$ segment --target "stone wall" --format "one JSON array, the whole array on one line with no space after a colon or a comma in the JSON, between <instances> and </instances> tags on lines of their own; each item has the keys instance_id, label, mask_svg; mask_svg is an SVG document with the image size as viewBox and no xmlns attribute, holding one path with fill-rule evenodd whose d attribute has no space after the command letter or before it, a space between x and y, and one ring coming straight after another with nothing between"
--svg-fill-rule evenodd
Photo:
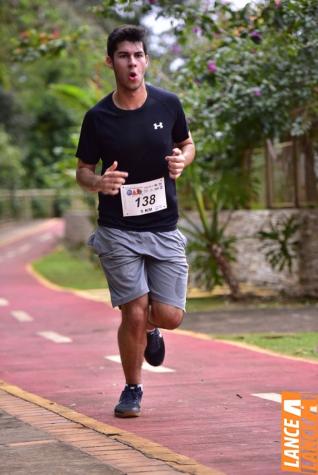
<instances>
[{"instance_id":1,"label":"stone wall","mask_svg":"<svg viewBox=\"0 0 318 475\"><path fill-rule=\"evenodd\" d=\"M233 265L233 270L239 282L255 286L264 287L278 291L282 291L290 295L299 295L318 296L318 209L281 209L279 210L259 210L255 211L245 210L234 211L227 229L226 234L238 237L236 244L236 261ZM261 242L253 236L271 219L274 223L283 216L297 215L301 223L301 229L297 236L300 242L299 251L291 273L286 270L282 272L274 271L265 259L264 253L261 249ZM195 213L191 212L191 219L198 223L198 218ZM225 220L228 216L228 212L223 212L220 220ZM181 219L181 224L187 227L186 221Z\"/></svg>"},{"instance_id":2,"label":"stone wall","mask_svg":"<svg viewBox=\"0 0 318 475\"><path fill-rule=\"evenodd\" d=\"M302 225L300 237L299 270L299 281L304 293L311 296L318 296L318 210L309 210L302 213Z\"/></svg>"}]
</instances>

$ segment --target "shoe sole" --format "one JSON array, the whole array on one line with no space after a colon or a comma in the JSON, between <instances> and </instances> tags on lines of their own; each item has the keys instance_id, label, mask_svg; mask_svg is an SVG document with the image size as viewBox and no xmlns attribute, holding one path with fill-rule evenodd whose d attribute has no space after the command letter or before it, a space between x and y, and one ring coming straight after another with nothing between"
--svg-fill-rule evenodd
<instances>
[{"instance_id":1,"label":"shoe sole","mask_svg":"<svg viewBox=\"0 0 318 475\"><path fill-rule=\"evenodd\" d=\"M162 340L162 344L163 346L162 350L163 354L161 359L159 361L155 360L154 362L153 357L153 356L147 354L147 346L144 353L144 358L147 363L152 366L157 367L162 365L164 361L165 357L165 345L164 340Z\"/></svg>"},{"instance_id":2,"label":"shoe sole","mask_svg":"<svg viewBox=\"0 0 318 475\"><path fill-rule=\"evenodd\" d=\"M150 365L154 367L158 367L162 365L164 360L161 360L163 361L159 363L155 363L155 365L151 360L147 360L145 357L145 361Z\"/></svg>"},{"instance_id":3,"label":"shoe sole","mask_svg":"<svg viewBox=\"0 0 318 475\"><path fill-rule=\"evenodd\" d=\"M138 417L141 415L141 412L134 412L132 411L123 413L117 412L115 411L114 413L115 417L123 418L127 418Z\"/></svg>"}]
</instances>

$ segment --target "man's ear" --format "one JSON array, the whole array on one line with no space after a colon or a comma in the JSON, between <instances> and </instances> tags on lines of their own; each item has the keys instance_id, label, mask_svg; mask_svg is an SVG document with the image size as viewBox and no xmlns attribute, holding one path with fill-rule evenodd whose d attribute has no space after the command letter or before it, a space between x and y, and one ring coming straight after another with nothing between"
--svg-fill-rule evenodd
<instances>
[{"instance_id":1,"label":"man's ear","mask_svg":"<svg viewBox=\"0 0 318 475\"><path fill-rule=\"evenodd\" d=\"M113 62L111 57L110 56L106 56L105 61L106 66L107 66L112 69L113 69Z\"/></svg>"},{"instance_id":2,"label":"man's ear","mask_svg":"<svg viewBox=\"0 0 318 475\"><path fill-rule=\"evenodd\" d=\"M146 60L146 68L148 68L150 61L149 55L148 54L145 56Z\"/></svg>"}]
</instances>

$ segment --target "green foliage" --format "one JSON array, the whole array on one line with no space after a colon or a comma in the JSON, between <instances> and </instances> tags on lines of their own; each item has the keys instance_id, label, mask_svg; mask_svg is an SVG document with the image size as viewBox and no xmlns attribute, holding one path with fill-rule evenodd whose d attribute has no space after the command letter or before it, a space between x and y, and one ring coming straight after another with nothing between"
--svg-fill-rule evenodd
<instances>
[{"instance_id":1,"label":"green foliage","mask_svg":"<svg viewBox=\"0 0 318 475\"><path fill-rule=\"evenodd\" d=\"M176 45L184 62L176 74L174 87L179 93L185 106L197 148L196 171L188 172L182 178L189 187L189 174L196 209L200 218L200 226L192 222L187 232L192 238L188 249L194 254L193 267L201 272L200 276L206 286L221 282L224 275L214 252L216 246L228 264L234 257L234 237L225 236L226 225L220 224L219 215L221 210L230 210L250 206L259 190L260 182L256 177L250 158L254 150L262 146L266 139L276 139L307 134L315 135L318 104L317 99L318 61L316 53L318 42L318 31L315 25L318 19L318 4L310 0L266 0L255 5L249 4L243 9L236 11L226 2L169 2L165 0L142 2L104 0L98 7L100 13L129 14L131 19L136 20L141 12L153 11L158 15L174 19L172 30L177 39ZM267 258L276 269L291 268L295 243L291 238L297 226L291 221L272 231L270 248L265 249Z\"/></svg>"},{"instance_id":2,"label":"green foliage","mask_svg":"<svg viewBox=\"0 0 318 475\"><path fill-rule=\"evenodd\" d=\"M184 65L178 72L178 87L185 92L183 98L191 120L191 128L199 146L199 153L206 157L211 157L218 161L229 161L238 165L242 163L245 152L259 146L267 137L283 137L287 135L301 135L313 128L317 115L317 96L315 87L318 77L318 60L315 52L318 41L317 29L312 27L318 18L318 5L314 6L312 1L303 0L295 2L282 2L278 8L272 1L256 7L248 6L237 12L231 11L229 6L218 7L218 1L213 9L202 12L198 11L195 17L191 9L191 21L184 20L183 28L177 28L179 40L184 47L185 61ZM194 27L202 33L197 40L193 31Z\"/></svg>"},{"instance_id":3,"label":"green foliage","mask_svg":"<svg viewBox=\"0 0 318 475\"><path fill-rule=\"evenodd\" d=\"M250 3L237 12L226 2L220 0L199 2L195 1L179 2L163 0L142 2L104 0L95 8L105 14L129 13L132 20L136 20L140 14L151 11L154 15L172 18L174 26L171 31L176 35L177 42L184 65L177 70L174 87L180 93L187 110L191 128L198 147L198 156L204 160L213 159L216 166L224 170L228 165L241 167L245 152L260 146L266 138L304 135L309 131L315 133L318 103L316 86L318 82L318 60L316 52L318 41L318 31L316 27L318 19L318 4L312 0L265 0L254 5Z\"/></svg>"},{"instance_id":4,"label":"green foliage","mask_svg":"<svg viewBox=\"0 0 318 475\"><path fill-rule=\"evenodd\" d=\"M44 31L40 32L34 28L21 32L16 41L16 46L13 51L14 59L21 62L31 62L43 57L48 57L53 59L67 52L70 53L74 47L77 47L83 36L86 32L86 27L81 27L74 33L68 35L62 36L59 30L55 29L52 33L49 33Z\"/></svg>"},{"instance_id":5,"label":"green foliage","mask_svg":"<svg viewBox=\"0 0 318 475\"><path fill-rule=\"evenodd\" d=\"M58 98L63 104L68 106L70 110L78 110L81 118L86 111L94 104L98 102L102 97L102 90L91 80L86 90L74 85L62 83L53 84L49 87L54 96ZM77 160L74 154L79 138L79 130L76 132L72 133L68 136L69 140L64 142L63 146L59 148L60 154L60 158L53 166L54 173L60 180L62 187L68 187L73 186L75 182L75 173ZM94 201L93 207L95 207L95 203Z\"/></svg>"},{"instance_id":6,"label":"green foliage","mask_svg":"<svg viewBox=\"0 0 318 475\"><path fill-rule=\"evenodd\" d=\"M299 248L299 242L297 238L297 233L300 227L299 219L294 215L288 217L286 216L281 217L275 224L271 219L269 225L269 230L260 230L256 236L263 242L261 249L265 251L265 257L273 269L280 271L287 269L291 273L294 260L297 258L297 252Z\"/></svg>"},{"instance_id":7,"label":"green foliage","mask_svg":"<svg viewBox=\"0 0 318 475\"><path fill-rule=\"evenodd\" d=\"M187 212L183 212L183 217L187 222L189 226L181 228L190 239L188 246L188 251L191 257L191 266L194 271L197 271L197 281L199 285L207 289L211 289L216 285L222 284L227 278L216 257L217 251L228 262L233 261L235 256L235 251L234 244L236 240L234 236L226 236L225 231L230 219L230 213L228 219L221 223L219 214L223 204L229 205L234 193L226 195L222 193L222 185L217 182L209 185L209 203L210 209L207 211L204 201L204 196L202 182L199 177L198 168L195 164L188 171L188 178L191 182L195 205L200 219L200 224L193 221Z\"/></svg>"},{"instance_id":8,"label":"green foliage","mask_svg":"<svg viewBox=\"0 0 318 475\"><path fill-rule=\"evenodd\" d=\"M1 171L0 178L0 185L1 189L6 189L13 190L19 187L24 175L24 171L22 167L22 157L21 150L13 144L9 136L1 126L0 129L0 167Z\"/></svg>"},{"instance_id":9,"label":"green foliage","mask_svg":"<svg viewBox=\"0 0 318 475\"><path fill-rule=\"evenodd\" d=\"M75 183L74 176L70 177L69 170L75 167L74 151L76 145L72 136L79 131L83 112L93 105L98 92L100 97L104 88L109 91L111 74L103 64L106 36L105 26L98 23L88 10L88 2L75 3L59 0L52 6L49 0L24 0L20 2L9 0L0 4L2 22L1 28L2 41L0 49L0 58L4 68L0 67L0 109L6 113L0 114L0 121L8 132L21 147L22 165L26 172L22 185L26 187L46 187L63 188L66 184ZM86 100L82 103L66 99L66 87L71 97L73 88L82 91L82 97L86 96ZM91 94L94 88L97 94ZM64 94L60 91L64 88Z\"/></svg>"},{"instance_id":10,"label":"green foliage","mask_svg":"<svg viewBox=\"0 0 318 475\"><path fill-rule=\"evenodd\" d=\"M45 95L41 105L35 108L33 122L27 133L29 145L29 149L26 154L23 162L26 173L25 182L27 186L46 187L58 187L59 176L56 173L56 169L54 165L60 161L63 157L63 147L71 145L70 140L70 129L74 124L69 112L59 104L53 96Z\"/></svg>"},{"instance_id":11,"label":"green foliage","mask_svg":"<svg viewBox=\"0 0 318 475\"><path fill-rule=\"evenodd\" d=\"M102 97L102 91L93 83L91 83L89 88L85 89L75 85L62 83L51 84L51 89L55 94L58 97L62 99L64 104L69 106L72 109L78 109L82 113L92 107L92 105L99 101Z\"/></svg>"}]
</instances>

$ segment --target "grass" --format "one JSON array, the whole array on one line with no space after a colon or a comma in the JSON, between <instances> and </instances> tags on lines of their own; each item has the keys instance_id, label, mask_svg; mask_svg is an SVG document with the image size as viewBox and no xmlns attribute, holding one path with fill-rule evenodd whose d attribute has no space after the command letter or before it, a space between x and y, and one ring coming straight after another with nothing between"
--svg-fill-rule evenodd
<instances>
[{"instance_id":1,"label":"grass","mask_svg":"<svg viewBox=\"0 0 318 475\"><path fill-rule=\"evenodd\" d=\"M259 347L265 349L284 354L293 356L318 359L318 332L305 332L307 333L285 334L278 333L272 334L266 334L262 333L254 334L232 335L226 335L218 336L215 338L222 340L229 340L254 345Z\"/></svg>"},{"instance_id":2,"label":"grass","mask_svg":"<svg viewBox=\"0 0 318 475\"><path fill-rule=\"evenodd\" d=\"M64 248L59 248L51 253L34 262L33 267L37 272L50 281L60 286L83 290L100 288L104 288L107 286L105 278L98 261L94 262L89 256L88 252L81 250L72 252Z\"/></svg>"}]
</instances>

